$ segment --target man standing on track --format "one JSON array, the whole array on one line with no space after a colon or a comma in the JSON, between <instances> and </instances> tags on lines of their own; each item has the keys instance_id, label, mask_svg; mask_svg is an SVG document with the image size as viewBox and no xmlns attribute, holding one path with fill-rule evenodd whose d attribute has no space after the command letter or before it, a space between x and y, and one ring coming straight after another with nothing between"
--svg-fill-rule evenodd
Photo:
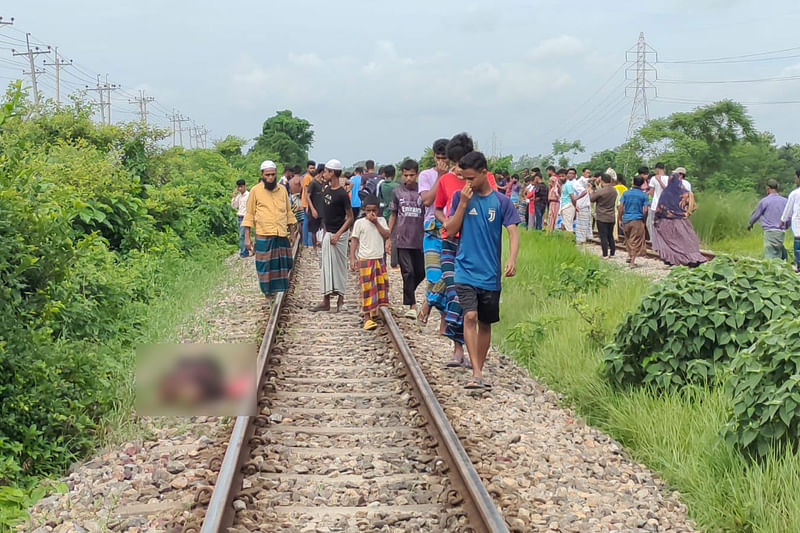
<instances>
[{"instance_id":1,"label":"man standing on track","mask_svg":"<svg viewBox=\"0 0 800 533\"><path fill-rule=\"evenodd\" d=\"M362 188L362 178L363 168L359 166L355 168L354 173L350 178L350 189L351 203L354 219L358 219L360 209L362 204L360 195Z\"/></svg>"},{"instance_id":2,"label":"man standing on track","mask_svg":"<svg viewBox=\"0 0 800 533\"><path fill-rule=\"evenodd\" d=\"M300 185L301 193L301 206L304 211L304 216L302 230L302 244L307 247L314 246L314 242L310 230L309 232L308 224L310 217L310 212L308 200L307 188L314 176L316 164L312 159L307 162L307 172L303 177Z\"/></svg>"},{"instance_id":3,"label":"man standing on track","mask_svg":"<svg viewBox=\"0 0 800 533\"><path fill-rule=\"evenodd\" d=\"M337 312L341 310L343 304L348 270L348 247L349 231L353 221L353 213L350 203L350 199L347 193L340 183L340 179L342 172L342 163L335 159L331 159L325 165L323 176L327 184L322 194L323 204L322 220L324 232L321 244L321 288L323 296L323 301L310 310L317 312L330 310L330 299L333 294L338 295L336 308Z\"/></svg>"},{"instance_id":4,"label":"man standing on track","mask_svg":"<svg viewBox=\"0 0 800 533\"><path fill-rule=\"evenodd\" d=\"M245 245L250 252L255 254L255 263L261 290L268 299L274 293L287 291L289 284L289 275L293 265L293 259L291 251L291 244L288 237L297 221L291 207L288 195L284 187L278 186L276 166L274 162L267 160L261 163L261 179L250 191L242 224L245 229ZM255 244L250 240L255 227Z\"/></svg>"},{"instance_id":5,"label":"man standing on track","mask_svg":"<svg viewBox=\"0 0 800 533\"><path fill-rule=\"evenodd\" d=\"M592 237L591 201L589 195L590 184L589 179L592 171L587 167L582 169L581 176L572 181L575 192L576 208L576 222L575 227L576 243L580 244L585 242Z\"/></svg>"},{"instance_id":6,"label":"man standing on track","mask_svg":"<svg viewBox=\"0 0 800 533\"><path fill-rule=\"evenodd\" d=\"M654 251L659 251L660 245L654 225L656 208L657 209L661 194L667 185L669 177L665 172L665 164L662 162L657 162L655 166L655 174L649 178L648 187L648 191L652 199L646 222L647 231L650 237L651 247ZM649 169L646 167L640 167L637 173L646 180L648 179Z\"/></svg>"},{"instance_id":7,"label":"man standing on track","mask_svg":"<svg viewBox=\"0 0 800 533\"><path fill-rule=\"evenodd\" d=\"M237 187L234 189L231 203L231 207L237 211L237 216L239 228L240 256L241 258L249 257L249 252L245 244L245 229L242 225L242 221L246 212L246 208L249 192L246 188L246 183L244 179L239 179L236 183Z\"/></svg>"},{"instance_id":8,"label":"man standing on track","mask_svg":"<svg viewBox=\"0 0 800 533\"><path fill-rule=\"evenodd\" d=\"M445 308L444 282L441 275L441 223L435 216L435 209L434 202L440 177L448 172L448 161L446 150L449 139L438 139L433 144L432 148L435 162L435 166L420 173L418 180L418 189L426 210L424 219L425 233L423 244L427 285L426 290L426 300L419 315L420 322L427 323L431 309L435 307L440 313L440 334L444 334L445 324L444 318Z\"/></svg>"},{"instance_id":9,"label":"man standing on track","mask_svg":"<svg viewBox=\"0 0 800 533\"><path fill-rule=\"evenodd\" d=\"M575 216L575 192L573 182L576 173L575 169L564 170L560 169L558 173L561 188L560 205L560 213L562 220L561 229L570 233L574 232L573 224Z\"/></svg>"},{"instance_id":10,"label":"man standing on track","mask_svg":"<svg viewBox=\"0 0 800 533\"><path fill-rule=\"evenodd\" d=\"M394 244L389 244L397 247L397 254L403 281L403 305L409 305L408 318L416 318L417 314L415 293L418 286L425 278L425 264L423 250L424 224L424 206L419 194L417 181L418 173L418 164L415 160L407 159L401 165L402 185L394 189L392 199L389 205L390 216L389 225L389 231L394 234Z\"/></svg>"},{"instance_id":11,"label":"man standing on track","mask_svg":"<svg viewBox=\"0 0 800 533\"><path fill-rule=\"evenodd\" d=\"M479 152L471 152L460 159L459 166L466 183L462 189L453 195L449 212L450 216L445 224L448 234L460 234L459 246L455 261L455 287L463 313L463 330L472 367L472 380L464 387L468 389L492 389L491 385L484 380L482 369L491 343L491 324L499 321L499 307L502 273L509 277L515 274L519 240L517 225L521 220L508 197L498 191L493 190L488 180L485 157ZM502 229L505 225L509 238L509 256L504 268L501 272Z\"/></svg>"},{"instance_id":12,"label":"man standing on track","mask_svg":"<svg viewBox=\"0 0 800 533\"><path fill-rule=\"evenodd\" d=\"M778 185L776 179L769 179L766 184L767 197L762 198L751 215L747 229L751 230L756 221L760 219L763 231L764 255L765 259L777 259L786 260L787 254L784 244L785 232L782 224L781 217L787 203L787 199L778 194Z\"/></svg>"}]
</instances>

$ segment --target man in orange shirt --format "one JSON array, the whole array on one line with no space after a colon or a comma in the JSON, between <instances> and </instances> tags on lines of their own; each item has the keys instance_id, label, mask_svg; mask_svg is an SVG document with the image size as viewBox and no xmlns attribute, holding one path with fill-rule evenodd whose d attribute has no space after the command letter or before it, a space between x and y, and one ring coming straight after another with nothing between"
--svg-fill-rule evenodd
<instances>
[{"instance_id":1,"label":"man in orange shirt","mask_svg":"<svg viewBox=\"0 0 800 533\"><path fill-rule=\"evenodd\" d=\"M313 246L313 242L312 237L308 229L309 208L308 204L307 187L313 178L316 166L316 163L312 160L307 161L307 171L302 180L301 185L301 207L305 214L303 219L302 234L302 244L308 247Z\"/></svg>"}]
</instances>

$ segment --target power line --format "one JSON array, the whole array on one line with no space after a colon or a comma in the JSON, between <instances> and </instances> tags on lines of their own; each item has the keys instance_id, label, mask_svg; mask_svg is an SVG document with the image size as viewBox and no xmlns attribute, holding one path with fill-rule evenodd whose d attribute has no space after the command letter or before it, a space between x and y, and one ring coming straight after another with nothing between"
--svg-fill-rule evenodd
<instances>
[{"instance_id":1,"label":"power line","mask_svg":"<svg viewBox=\"0 0 800 533\"><path fill-rule=\"evenodd\" d=\"M658 79L657 81L664 83L677 84L727 84L750 83L775 82L786 81L791 81L800 79L800 75L796 75L794 76L788 76L752 79L732 80L692 80L670 79Z\"/></svg>"},{"instance_id":2,"label":"power line","mask_svg":"<svg viewBox=\"0 0 800 533\"><path fill-rule=\"evenodd\" d=\"M147 106L149 102L153 102L155 98L151 96L145 96L144 90L139 90L139 96L133 98L128 100L128 103L135 103L139 105L140 119L143 124L147 124Z\"/></svg>"},{"instance_id":3,"label":"power line","mask_svg":"<svg viewBox=\"0 0 800 533\"><path fill-rule=\"evenodd\" d=\"M748 62L748 58L757 58L760 56L775 54L800 50L800 47L793 47L784 49L747 54L714 58L679 60L658 60L657 63L682 64L703 64L712 63L743 62ZM762 58L760 59L753 59L752 61L779 59L780 58ZM781 57L780 59L796 57L800 55L789 56Z\"/></svg>"}]
</instances>

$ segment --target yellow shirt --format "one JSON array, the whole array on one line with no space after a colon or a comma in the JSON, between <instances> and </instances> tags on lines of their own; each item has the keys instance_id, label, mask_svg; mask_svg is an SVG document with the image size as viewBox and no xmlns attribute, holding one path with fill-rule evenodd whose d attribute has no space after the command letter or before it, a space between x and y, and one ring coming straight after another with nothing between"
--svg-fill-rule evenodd
<instances>
[{"instance_id":1,"label":"yellow shirt","mask_svg":"<svg viewBox=\"0 0 800 533\"><path fill-rule=\"evenodd\" d=\"M617 184L613 186L617 191L618 193L618 197L622 197L621 196L624 192L628 190L628 188L624 185L620 184Z\"/></svg>"},{"instance_id":2,"label":"yellow shirt","mask_svg":"<svg viewBox=\"0 0 800 533\"><path fill-rule=\"evenodd\" d=\"M274 190L268 191L260 182L251 188L246 207L246 212L241 225L247 227L255 227L255 235L287 237L289 233L288 226L297 222L295 215L291 208L288 194L283 186L277 184Z\"/></svg>"},{"instance_id":3,"label":"yellow shirt","mask_svg":"<svg viewBox=\"0 0 800 533\"><path fill-rule=\"evenodd\" d=\"M301 184L301 207L305 210L308 206L308 201L306 195L306 188L309 184L313 178L310 173L306 173L303 178Z\"/></svg>"}]
</instances>

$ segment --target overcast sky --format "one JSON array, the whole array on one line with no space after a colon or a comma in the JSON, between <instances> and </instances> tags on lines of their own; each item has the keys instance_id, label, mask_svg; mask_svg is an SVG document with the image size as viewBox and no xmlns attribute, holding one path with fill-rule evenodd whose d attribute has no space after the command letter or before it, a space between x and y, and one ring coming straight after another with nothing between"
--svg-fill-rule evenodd
<instances>
[{"instance_id":1,"label":"overcast sky","mask_svg":"<svg viewBox=\"0 0 800 533\"><path fill-rule=\"evenodd\" d=\"M7 0L0 5L3 20L15 17L15 25L0 27L0 82L18 76L22 58L12 56L10 48L23 49L26 31L39 43L55 46L78 66L62 69L62 92L85 86L99 73L124 87L113 95L114 120L135 120L137 107L127 101L141 88L157 99L150 107L152 121L169 125L164 113L174 109L209 128L211 140L230 134L254 138L266 118L285 108L312 122L316 138L310 156L321 161L335 156L347 163L370 158L386 163L417 156L435 139L467 130L486 154L548 154L553 138L581 139L591 153L625 141L634 90L625 90L625 51L634 46L641 31L658 56L650 56L658 76L649 74L658 92L648 91L650 118L691 109L698 102L729 98L745 102L798 102L748 106L758 129L773 131L779 143L800 141L800 7L794 1L680 0L657 2L626 1L584 2L501 0L480 2L443 0L379 2L328 1L151 1L128 2ZM44 95L54 96L54 67L41 76ZM796 79L745 83L695 83L792 77ZM680 62L725 56L733 59L703 64Z\"/></svg>"}]
</instances>

